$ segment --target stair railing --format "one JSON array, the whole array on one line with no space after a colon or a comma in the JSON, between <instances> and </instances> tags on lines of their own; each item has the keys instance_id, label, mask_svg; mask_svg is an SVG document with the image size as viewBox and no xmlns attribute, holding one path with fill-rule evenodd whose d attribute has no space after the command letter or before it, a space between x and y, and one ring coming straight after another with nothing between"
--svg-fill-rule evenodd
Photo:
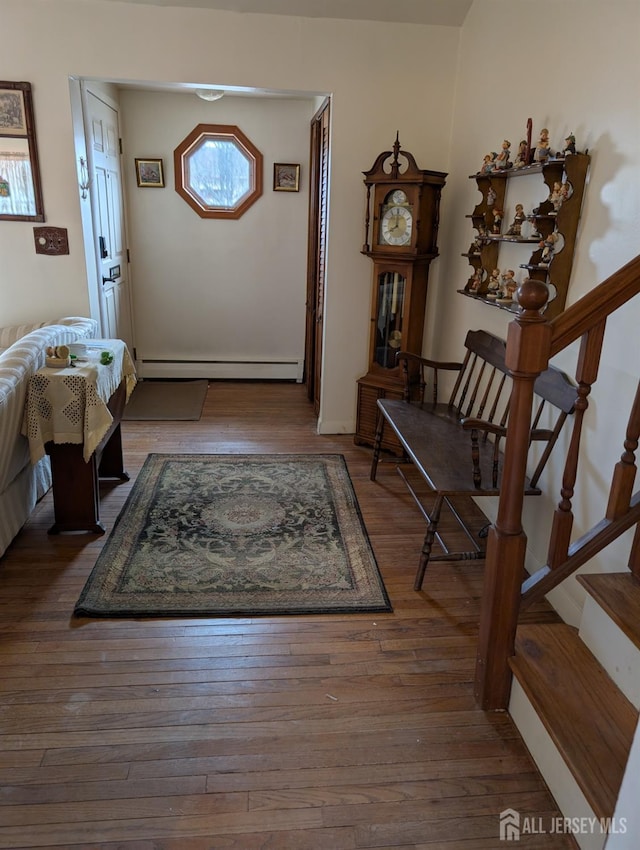
<instances>
[{"instance_id":1,"label":"stair railing","mask_svg":"<svg viewBox=\"0 0 640 850\"><path fill-rule=\"evenodd\" d=\"M631 409L622 456L614 469L606 516L577 541L570 542L573 525L572 501L577 474L583 424L591 389L597 378L607 317L640 292L640 254L554 319L547 321L541 313L548 296L547 287L540 281L527 280L519 287L518 298L522 311L508 327L506 362L512 374L511 410L504 449L504 470L496 520L488 534L475 683L476 698L483 709L492 710L507 709L511 684L509 660L514 651L515 635L520 611L542 597L632 526L637 525L628 567L640 579L640 493L632 494L636 472L635 455L640 434L640 383ZM560 501L554 513L546 566L525 581L526 535L521 525L534 385L539 374L546 369L551 358L578 339L580 343L575 379L577 383L575 413L563 476Z\"/></svg>"}]
</instances>

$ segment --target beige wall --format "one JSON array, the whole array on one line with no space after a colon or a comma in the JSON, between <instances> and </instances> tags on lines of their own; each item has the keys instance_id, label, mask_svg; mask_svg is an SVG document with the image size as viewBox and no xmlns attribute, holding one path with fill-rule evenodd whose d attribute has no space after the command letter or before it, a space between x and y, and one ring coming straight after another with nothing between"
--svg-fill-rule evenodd
<instances>
[{"instance_id":1,"label":"beige wall","mask_svg":"<svg viewBox=\"0 0 640 850\"><path fill-rule=\"evenodd\" d=\"M7 322L65 313L83 313L89 309L74 155L68 76L206 83L332 94L331 212L328 244L323 391L320 426L323 431L350 432L355 424L355 380L367 367L371 263L362 255L364 195L361 172L369 168L380 151L390 148L399 129L401 143L414 154L421 167L447 172L459 29L306 19L75 0L1 0L3 32L10 32L0 55L0 78L29 80L33 85L36 122L41 155L45 209L48 223L69 228L70 256L51 258L34 255L32 228L29 223L3 223L0 229L0 254L3 258L0 285L0 312Z\"/></svg>"},{"instance_id":2,"label":"beige wall","mask_svg":"<svg viewBox=\"0 0 640 850\"><path fill-rule=\"evenodd\" d=\"M304 357L309 159L309 124L316 108L313 99L229 97L207 104L191 93L123 91L120 96L129 229L137 359L228 361L249 360L259 363ZM175 192L173 150L199 124L237 125L263 155L263 196L238 220L203 219ZM138 189L133 165L136 156L161 156L164 162L166 190ZM296 193L272 191L274 161L301 163L300 191ZM259 375L248 366L242 372Z\"/></svg>"},{"instance_id":3,"label":"beige wall","mask_svg":"<svg viewBox=\"0 0 640 850\"><path fill-rule=\"evenodd\" d=\"M569 130L575 132L579 150L589 148L592 158L567 304L571 304L640 252L640 103L636 94L640 89L640 5L634 0L538 0L534 3L505 0L475 0L462 31L454 124L452 136L449 202L442 242L447 246L440 271L443 284L438 294L434 349L441 355L454 356L467 328L483 327L504 337L509 316L452 292L467 280L471 270L461 253L467 250L473 231L464 217L480 199L470 174L478 168L486 151L498 149L502 138L510 138L513 149L525 134L527 118L533 119L534 141L541 127L549 127L552 145L559 146ZM613 465L622 454L626 417L638 378L640 303L637 298L610 319L600 373L591 398L574 504L576 534L584 532L603 516ZM533 567L546 561L546 539L543 532L552 509L560 501L561 452L555 452L543 481L544 496L526 502L526 525ZM578 583L570 579L553 599L565 618L576 623L584 597ZM626 564L630 542L627 538L586 569L623 569ZM571 372L575 364L575 347L556 363Z\"/></svg>"}]
</instances>

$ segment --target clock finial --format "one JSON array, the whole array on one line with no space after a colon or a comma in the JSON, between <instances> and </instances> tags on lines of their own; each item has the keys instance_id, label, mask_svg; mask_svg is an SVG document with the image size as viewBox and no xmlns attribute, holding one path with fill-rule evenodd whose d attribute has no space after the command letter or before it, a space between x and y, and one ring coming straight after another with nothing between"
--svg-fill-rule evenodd
<instances>
[{"instance_id":1,"label":"clock finial","mask_svg":"<svg viewBox=\"0 0 640 850\"><path fill-rule=\"evenodd\" d=\"M399 165L398 158L400 149L399 136L399 131L397 131L396 138L393 147L394 158L391 164L391 174L394 180L398 178L399 170Z\"/></svg>"}]
</instances>

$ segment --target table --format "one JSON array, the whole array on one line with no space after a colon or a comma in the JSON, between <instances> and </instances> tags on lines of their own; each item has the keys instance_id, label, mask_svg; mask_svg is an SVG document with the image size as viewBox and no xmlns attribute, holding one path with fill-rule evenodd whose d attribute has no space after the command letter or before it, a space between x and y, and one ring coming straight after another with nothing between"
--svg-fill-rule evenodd
<instances>
[{"instance_id":1,"label":"table","mask_svg":"<svg viewBox=\"0 0 640 850\"><path fill-rule=\"evenodd\" d=\"M36 463L47 453L51 460L55 523L49 530L50 535L65 531L88 530L101 535L106 531L99 518L99 479L108 477L129 480L123 464L120 422L124 408L136 383L135 368L125 343L120 340L95 340L91 339L68 345L79 354L73 366L62 368L43 367L30 377L22 431L28 437L31 462ZM111 363L104 365L99 361L104 350L114 356Z\"/></svg>"}]
</instances>

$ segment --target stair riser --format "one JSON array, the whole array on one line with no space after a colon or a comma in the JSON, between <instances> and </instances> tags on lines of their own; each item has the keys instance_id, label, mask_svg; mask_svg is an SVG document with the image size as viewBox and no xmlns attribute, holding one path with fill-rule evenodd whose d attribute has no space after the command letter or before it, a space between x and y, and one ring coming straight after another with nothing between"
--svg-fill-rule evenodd
<instances>
[{"instance_id":1,"label":"stair riser","mask_svg":"<svg viewBox=\"0 0 640 850\"><path fill-rule=\"evenodd\" d=\"M592 597L587 595L583 611L579 634L584 643L604 668L619 688L636 708L640 708L640 651L614 623L603 608Z\"/></svg>"},{"instance_id":2,"label":"stair riser","mask_svg":"<svg viewBox=\"0 0 640 850\"><path fill-rule=\"evenodd\" d=\"M514 676L509 707L509 712L527 747L564 817L569 818L597 818L576 782L573 776L519 683ZM605 844L606 836L597 831L593 833L583 833L574 835L581 850L603 850ZM522 812L520 816L526 816L527 812Z\"/></svg>"}]
</instances>

